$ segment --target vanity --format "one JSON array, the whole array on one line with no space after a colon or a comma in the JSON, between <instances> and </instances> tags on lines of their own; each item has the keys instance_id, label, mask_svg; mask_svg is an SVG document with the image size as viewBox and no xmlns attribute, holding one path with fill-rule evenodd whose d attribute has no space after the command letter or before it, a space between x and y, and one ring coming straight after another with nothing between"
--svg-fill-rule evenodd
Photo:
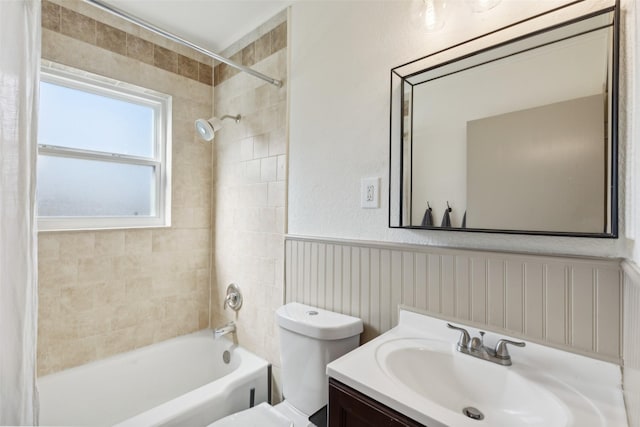
<instances>
[{"instance_id":1,"label":"vanity","mask_svg":"<svg viewBox=\"0 0 640 427\"><path fill-rule=\"evenodd\" d=\"M329 426L394 426L463 427L470 426L611 427L627 426L622 390L621 368L614 364L526 341L522 347L508 347L512 365L506 366L460 351L461 332L447 326L448 321L400 307L399 322L395 328L326 366L329 379ZM503 338L519 342L516 338L481 330L471 326L451 324L465 329L470 337L482 339L482 346L491 349Z\"/></svg>"}]
</instances>

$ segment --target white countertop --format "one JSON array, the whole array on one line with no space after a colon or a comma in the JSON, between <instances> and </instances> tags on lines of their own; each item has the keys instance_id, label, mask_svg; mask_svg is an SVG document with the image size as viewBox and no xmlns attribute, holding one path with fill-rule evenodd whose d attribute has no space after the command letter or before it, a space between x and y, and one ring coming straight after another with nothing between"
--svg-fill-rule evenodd
<instances>
[{"instance_id":1,"label":"white countertop","mask_svg":"<svg viewBox=\"0 0 640 427\"><path fill-rule=\"evenodd\" d=\"M628 425L623 399L621 369L617 365L530 342L523 348L509 347L513 366L501 366L457 352L455 347L461 332L446 328L446 321L402 309L399 316L399 325L391 330L327 365L327 375L391 408L429 427L439 427L443 426L460 427L471 426L480 427L492 426L490 419L473 420L462 415L461 411L454 411L439 405L416 392L388 372L379 360L380 353L393 346L400 347L403 343L430 340L445 346L445 351L450 351L457 362L472 364L475 370L508 369L549 392L564 407L562 420L548 426L601 427L623 427ZM512 338L487 331L485 338L486 344L493 344L500 338ZM478 329L451 322L456 325L465 327L473 337L478 335ZM438 383L427 385L438 388Z\"/></svg>"}]
</instances>

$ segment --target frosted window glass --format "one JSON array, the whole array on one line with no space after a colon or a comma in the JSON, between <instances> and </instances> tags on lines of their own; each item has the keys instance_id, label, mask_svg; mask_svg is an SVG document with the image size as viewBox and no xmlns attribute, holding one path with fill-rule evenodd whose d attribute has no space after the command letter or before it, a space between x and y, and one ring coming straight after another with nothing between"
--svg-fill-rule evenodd
<instances>
[{"instance_id":1,"label":"frosted window glass","mask_svg":"<svg viewBox=\"0 0 640 427\"><path fill-rule=\"evenodd\" d=\"M92 93L42 81L40 85L39 144L146 157L154 157L154 111L152 107Z\"/></svg>"},{"instance_id":2,"label":"frosted window glass","mask_svg":"<svg viewBox=\"0 0 640 427\"><path fill-rule=\"evenodd\" d=\"M93 216L103 217L126 216L155 216L155 166L150 166L40 155L38 161L38 187L37 191L38 215L42 217L70 217Z\"/></svg>"}]
</instances>

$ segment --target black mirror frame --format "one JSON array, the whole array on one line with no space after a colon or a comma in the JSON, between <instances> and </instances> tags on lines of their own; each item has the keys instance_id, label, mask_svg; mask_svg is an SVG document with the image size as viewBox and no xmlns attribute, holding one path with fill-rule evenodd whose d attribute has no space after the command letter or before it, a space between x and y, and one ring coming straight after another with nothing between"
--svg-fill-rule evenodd
<instances>
[{"instance_id":1,"label":"black mirror frame","mask_svg":"<svg viewBox=\"0 0 640 427\"><path fill-rule=\"evenodd\" d=\"M619 0L615 0L614 5L520 35L480 49L464 53L464 48L468 48L474 43L522 25L530 23L543 16L566 10L582 1L578 0L497 29L395 67L391 69L390 94L389 197L388 227L401 229L455 231L489 233L600 238L618 238L618 179L619 93L620 15ZM405 150L411 150L411 142L406 146L404 141L403 108L405 104L404 93L404 84L405 80L422 72L446 65L513 42L540 34L599 15L613 12L612 68L611 89L611 117L610 130L611 140L610 181L609 232L597 233L562 232L466 228L447 228L432 226L403 225L403 215L407 215L403 210L404 173L406 158L403 154ZM430 60L439 55L451 58L425 67L420 64ZM456 49L462 49L462 54L455 54Z\"/></svg>"}]
</instances>

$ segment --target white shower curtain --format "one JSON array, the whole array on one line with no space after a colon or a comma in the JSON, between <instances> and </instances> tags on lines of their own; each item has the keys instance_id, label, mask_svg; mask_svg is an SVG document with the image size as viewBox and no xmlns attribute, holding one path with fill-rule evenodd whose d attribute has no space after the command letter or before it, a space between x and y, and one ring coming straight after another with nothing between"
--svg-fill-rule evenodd
<instances>
[{"instance_id":1,"label":"white shower curtain","mask_svg":"<svg viewBox=\"0 0 640 427\"><path fill-rule=\"evenodd\" d=\"M36 137L37 125L37 99L39 80L40 54L40 0L0 0L0 425L36 425L38 412L36 382L37 294L37 272L35 221L35 170L37 151Z\"/></svg>"}]
</instances>

